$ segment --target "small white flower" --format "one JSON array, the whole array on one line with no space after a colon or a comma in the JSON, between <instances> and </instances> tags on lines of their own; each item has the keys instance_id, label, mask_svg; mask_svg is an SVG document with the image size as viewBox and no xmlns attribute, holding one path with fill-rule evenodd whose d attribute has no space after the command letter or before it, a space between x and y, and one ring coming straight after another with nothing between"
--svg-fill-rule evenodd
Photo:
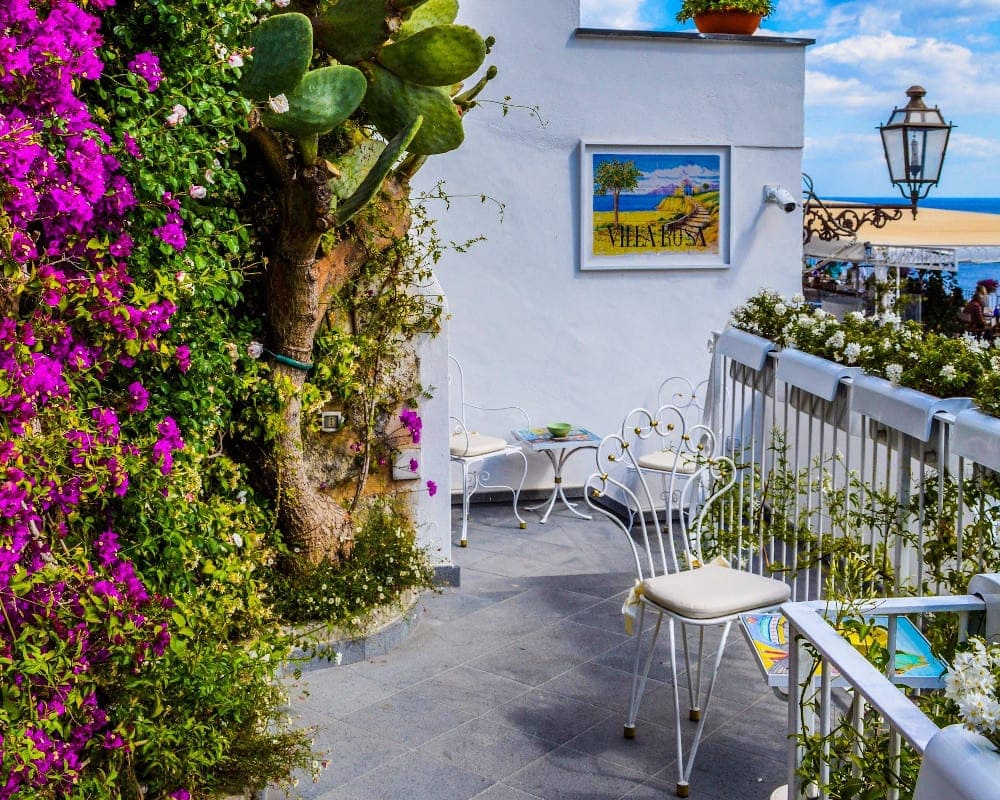
<instances>
[{"instance_id":1,"label":"small white flower","mask_svg":"<svg viewBox=\"0 0 1000 800\"><path fill-rule=\"evenodd\" d=\"M231 537L234 545L238 548L242 548L244 543L242 536L238 532L234 532Z\"/></svg>"},{"instance_id":2,"label":"small white flower","mask_svg":"<svg viewBox=\"0 0 1000 800\"><path fill-rule=\"evenodd\" d=\"M207 190L204 186L196 184L192 184L189 188L188 192L190 197L194 199L204 199L207 195Z\"/></svg>"},{"instance_id":3,"label":"small white flower","mask_svg":"<svg viewBox=\"0 0 1000 800\"><path fill-rule=\"evenodd\" d=\"M209 184L214 184L214 175L215 173L213 169L206 169L204 173L204 180Z\"/></svg>"},{"instance_id":4,"label":"small white flower","mask_svg":"<svg viewBox=\"0 0 1000 800\"><path fill-rule=\"evenodd\" d=\"M263 353L264 348L262 343L253 340L247 347L247 354L254 359L259 359Z\"/></svg>"},{"instance_id":5,"label":"small white flower","mask_svg":"<svg viewBox=\"0 0 1000 800\"><path fill-rule=\"evenodd\" d=\"M946 380L952 380L956 377L957 373L956 369L953 365L949 364L941 368L940 374L941 377Z\"/></svg>"},{"instance_id":6,"label":"small white flower","mask_svg":"<svg viewBox=\"0 0 1000 800\"><path fill-rule=\"evenodd\" d=\"M216 43L213 48L215 53L216 57L221 60L225 60L229 53L228 49L224 45L220 43Z\"/></svg>"},{"instance_id":7,"label":"small white flower","mask_svg":"<svg viewBox=\"0 0 1000 800\"><path fill-rule=\"evenodd\" d=\"M897 385L903 372L903 367L897 363L893 363L886 366L886 375L890 382Z\"/></svg>"},{"instance_id":8,"label":"small white flower","mask_svg":"<svg viewBox=\"0 0 1000 800\"><path fill-rule=\"evenodd\" d=\"M243 56L239 53L234 52L228 57L227 62L230 67L237 68L244 66L244 61Z\"/></svg>"},{"instance_id":9,"label":"small white flower","mask_svg":"<svg viewBox=\"0 0 1000 800\"><path fill-rule=\"evenodd\" d=\"M832 347L838 349L844 346L845 342L845 336L842 330L838 330L828 339L828 344Z\"/></svg>"},{"instance_id":10,"label":"small white flower","mask_svg":"<svg viewBox=\"0 0 1000 800\"><path fill-rule=\"evenodd\" d=\"M797 308L805 303L805 299L804 295L800 293L796 293L791 297L790 302L793 308Z\"/></svg>"},{"instance_id":11,"label":"small white flower","mask_svg":"<svg viewBox=\"0 0 1000 800\"><path fill-rule=\"evenodd\" d=\"M289 109L289 104L287 98L283 93L273 97L269 97L268 101L268 105L273 112L277 114L281 114L286 113Z\"/></svg>"},{"instance_id":12,"label":"small white flower","mask_svg":"<svg viewBox=\"0 0 1000 800\"><path fill-rule=\"evenodd\" d=\"M817 320L811 315L807 314L800 314L797 319L798 324L802 325L804 327L811 328L815 324Z\"/></svg>"},{"instance_id":13,"label":"small white flower","mask_svg":"<svg viewBox=\"0 0 1000 800\"><path fill-rule=\"evenodd\" d=\"M783 303L778 303L774 308L775 314L779 315L783 315L788 311L787 306Z\"/></svg>"},{"instance_id":14,"label":"small white flower","mask_svg":"<svg viewBox=\"0 0 1000 800\"><path fill-rule=\"evenodd\" d=\"M863 322L866 318L864 312L860 311L851 311L853 312L848 312L847 317L856 322Z\"/></svg>"},{"instance_id":15,"label":"small white flower","mask_svg":"<svg viewBox=\"0 0 1000 800\"><path fill-rule=\"evenodd\" d=\"M188 113L187 109L182 104L177 104L172 107L171 112L166 119L166 124L171 127L178 125L183 119L187 117Z\"/></svg>"},{"instance_id":16,"label":"small white flower","mask_svg":"<svg viewBox=\"0 0 1000 800\"><path fill-rule=\"evenodd\" d=\"M844 350L844 355L845 359L848 364L855 364L862 351L861 347L857 342L852 342L847 344Z\"/></svg>"}]
</instances>

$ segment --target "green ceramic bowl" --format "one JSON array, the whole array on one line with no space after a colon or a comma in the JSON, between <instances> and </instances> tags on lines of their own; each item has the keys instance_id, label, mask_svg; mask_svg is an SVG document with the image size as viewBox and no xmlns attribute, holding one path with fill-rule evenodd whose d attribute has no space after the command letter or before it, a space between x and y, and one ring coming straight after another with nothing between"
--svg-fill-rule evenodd
<instances>
[{"instance_id":1,"label":"green ceramic bowl","mask_svg":"<svg viewBox=\"0 0 1000 800\"><path fill-rule=\"evenodd\" d=\"M568 435L573 426L571 423L562 422L558 422L547 425L547 429L553 438L562 438Z\"/></svg>"}]
</instances>

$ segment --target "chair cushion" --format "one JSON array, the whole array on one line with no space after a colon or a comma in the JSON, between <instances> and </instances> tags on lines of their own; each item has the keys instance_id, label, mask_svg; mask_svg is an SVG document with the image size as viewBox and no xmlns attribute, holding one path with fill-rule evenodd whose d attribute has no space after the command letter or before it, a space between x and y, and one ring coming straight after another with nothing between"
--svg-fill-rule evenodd
<instances>
[{"instance_id":1,"label":"chair cushion","mask_svg":"<svg viewBox=\"0 0 1000 800\"><path fill-rule=\"evenodd\" d=\"M711 564L702 567L647 579L643 583L643 595L655 604L676 614L694 619L709 619L778 605L790 597L790 586L780 581L752 573Z\"/></svg>"},{"instance_id":2,"label":"chair cushion","mask_svg":"<svg viewBox=\"0 0 1000 800\"><path fill-rule=\"evenodd\" d=\"M658 451L638 457L638 465L642 468L658 471L673 472L675 463L677 463L676 474L694 474L698 466L697 461L689 454L679 454L672 450L658 450Z\"/></svg>"},{"instance_id":3,"label":"chair cushion","mask_svg":"<svg viewBox=\"0 0 1000 800\"><path fill-rule=\"evenodd\" d=\"M470 457L483 455L504 450L509 444L502 438L473 432L469 432L467 436L463 433L458 433L451 435L449 441L450 455L460 457Z\"/></svg>"}]
</instances>

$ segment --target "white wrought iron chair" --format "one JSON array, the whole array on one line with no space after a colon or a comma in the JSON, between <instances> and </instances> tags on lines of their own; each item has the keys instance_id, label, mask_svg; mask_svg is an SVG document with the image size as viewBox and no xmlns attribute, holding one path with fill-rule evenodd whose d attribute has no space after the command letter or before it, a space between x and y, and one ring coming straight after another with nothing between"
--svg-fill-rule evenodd
<instances>
[{"instance_id":1,"label":"white wrought iron chair","mask_svg":"<svg viewBox=\"0 0 1000 800\"><path fill-rule=\"evenodd\" d=\"M685 424L683 409L665 405L655 412L635 408L624 420L620 433L604 437L597 451L597 470L585 483L585 496L590 507L616 524L632 548L637 574L636 585L624 609L636 614L634 633L636 637L631 695L623 734L634 739L636 720L663 619L668 620L678 767L677 796L688 797L689 782L731 625L741 613L773 609L789 598L790 588L783 582L739 568L749 553L730 552L731 560L718 558L706 563L702 540L708 532L716 545L726 530L708 529L737 523L720 523L728 506L726 494L736 484L737 474L733 460L716 455L715 438L709 427ZM640 468L637 452L646 441L655 441L665 463L669 462L665 515L650 512L654 498L649 486L649 470ZM685 657L690 720L698 723L685 762L676 649L678 625ZM704 695L702 673L705 629L711 626L722 626L722 635ZM620 464L628 465L639 479L635 492L611 474ZM643 629L647 610L657 616L643 661ZM698 647L694 670L688 640L689 628L697 629ZM620 497L627 513L606 502L608 497Z\"/></svg>"},{"instance_id":2,"label":"white wrought iron chair","mask_svg":"<svg viewBox=\"0 0 1000 800\"><path fill-rule=\"evenodd\" d=\"M469 402L465 397L464 376L460 362L453 356L449 356L450 364L449 376L451 409L450 421L452 429L449 441L450 460L461 467L462 475L462 521L459 545L465 548L468 544L468 525L470 499L480 488L501 489L513 492L513 511L521 529L526 528L526 522L519 513L517 505L527 472L527 458L520 445L506 438L509 429L500 435L501 425L506 421L513 429L530 427L530 417L524 409L518 406L484 406ZM493 483L487 467L489 461L510 456L520 457L523 467L517 486ZM494 433L483 433L476 429L484 422Z\"/></svg>"},{"instance_id":3,"label":"white wrought iron chair","mask_svg":"<svg viewBox=\"0 0 1000 800\"><path fill-rule=\"evenodd\" d=\"M679 508L678 499L687 481L695 471L696 461L687 457L677 460L677 453L669 437L647 437L637 442L632 452L636 468L645 472L647 481L659 483L659 491L652 496L656 506ZM691 431L702 431L708 383L707 379L697 384L681 376L667 377L660 385L657 394L657 409L670 409L668 423L676 428L678 424ZM641 488L633 476L629 476L627 484L641 495ZM674 495L672 503L666 497L668 490ZM705 435L699 435L704 444Z\"/></svg>"}]
</instances>

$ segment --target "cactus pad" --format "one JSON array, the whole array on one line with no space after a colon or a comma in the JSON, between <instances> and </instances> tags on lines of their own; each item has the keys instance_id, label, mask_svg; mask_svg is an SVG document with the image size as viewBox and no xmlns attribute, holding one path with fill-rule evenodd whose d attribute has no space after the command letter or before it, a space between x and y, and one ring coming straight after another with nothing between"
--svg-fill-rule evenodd
<instances>
[{"instance_id":1,"label":"cactus pad","mask_svg":"<svg viewBox=\"0 0 1000 800\"><path fill-rule=\"evenodd\" d=\"M320 8L314 22L314 34L317 44L340 61L350 63L356 63L373 56L390 35L385 20L391 14L387 0L327 0Z\"/></svg>"},{"instance_id":2,"label":"cactus pad","mask_svg":"<svg viewBox=\"0 0 1000 800\"><path fill-rule=\"evenodd\" d=\"M398 41L433 26L450 24L454 22L457 17L459 9L459 0L427 0L427 2L416 8L402 26L399 32L394 38Z\"/></svg>"},{"instance_id":3,"label":"cactus pad","mask_svg":"<svg viewBox=\"0 0 1000 800\"><path fill-rule=\"evenodd\" d=\"M430 27L383 48L378 55L378 62L409 82L429 86L446 86L460 82L477 70L485 58L487 48L482 38L472 27L457 25L439 25Z\"/></svg>"},{"instance_id":4,"label":"cactus pad","mask_svg":"<svg viewBox=\"0 0 1000 800\"><path fill-rule=\"evenodd\" d=\"M269 97L288 92L295 88L307 70L313 54L313 38L312 25L307 17L298 13L284 13L264 19L251 34L250 43L253 47L253 57L242 73L239 89L244 96L254 100L265 100Z\"/></svg>"},{"instance_id":5,"label":"cactus pad","mask_svg":"<svg viewBox=\"0 0 1000 800\"><path fill-rule=\"evenodd\" d=\"M356 68L344 65L337 65L308 72L296 88L288 96L289 110L281 115L267 110L262 116L262 121L268 126L300 137L328 132L348 118L358 107L367 90L365 76Z\"/></svg>"},{"instance_id":6,"label":"cactus pad","mask_svg":"<svg viewBox=\"0 0 1000 800\"><path fill-rule=\"evenodd\" d=\"M417 116L423 116L423 123L407 149L411 152L420 155L429 155L446 152L457 148L465 138L460 115L447 90L442 87L421 86L404 81L391 72L377 65L367 67L368 81L368 90L362 105L380 132L387 138L392 138L407 128Z\"/></svg>"},{"instance_id":7,"label":"cactus pad","mask_svg":"<svg viewBox=\"0 0 1000 800\"><path fill-rule=\"evenodd\" d=\"M423 121L422 117L418 116L388 143L376 162L356 191L338 206L334 216L335 224L339 226L346 222L373 199L381 187L386 177L400 157L408 148L420 129Z\"/></svg>"},{"instance_id":8,"label":"cactus pad","mask_svg":"<svg viewBox=\"0 0 1000 800\"><path fill-rule=\"evenodd\" d=\"M331 162L334 177L327 183L333 194L340 198L347 198L357 190L384 150L386 145L382 138L364 138L359 144L346 153L338 157Z\"/></svg>"}]
</instances>

